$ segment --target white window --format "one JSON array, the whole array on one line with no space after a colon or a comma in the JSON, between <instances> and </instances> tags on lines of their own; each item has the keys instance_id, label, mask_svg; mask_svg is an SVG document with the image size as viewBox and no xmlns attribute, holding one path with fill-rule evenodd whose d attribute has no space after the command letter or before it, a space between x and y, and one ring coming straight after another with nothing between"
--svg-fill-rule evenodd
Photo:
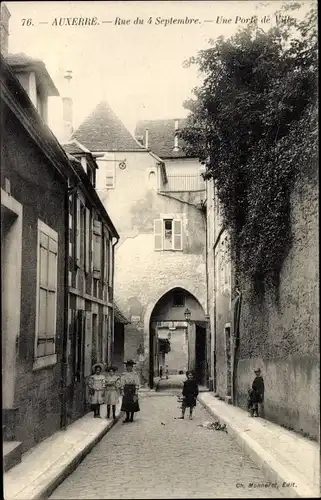
<instances>
[{"instance_id":1,"label":"white window","mask_svg":"<svg viewBox=\"0 0 321 500\"><path fill-rule=\"evenodd\" d=\"M182 250L182 221L179 219L167 219L158 219L154 220L154 246L155 250Z\"/></svg>"},{"instance_id":2,"label":"white window","mask_svg":"<svg viewBox=\"0 0 321 500\"><path fill-rule=\"evenodd\" d=\"M37 358L51 355L55 353L56 329L57 286L57 269L58 247L58 233L42 222L38 221L38 260L37 293L36 335L36 348L35 357Z\"/></svg>"},{"instance_id":3,"label":"white window","mask_svg":"<svg viewBox=\"0 0 321 500\"><path fill-rule=\"evenodd\" d=\"M115 188L115 175L116 171L114 155L109 155L103 159L96 160L98 166L99 178L101 179L100 184L101 189L111 189Z\"/></svg>"}]
</instances>

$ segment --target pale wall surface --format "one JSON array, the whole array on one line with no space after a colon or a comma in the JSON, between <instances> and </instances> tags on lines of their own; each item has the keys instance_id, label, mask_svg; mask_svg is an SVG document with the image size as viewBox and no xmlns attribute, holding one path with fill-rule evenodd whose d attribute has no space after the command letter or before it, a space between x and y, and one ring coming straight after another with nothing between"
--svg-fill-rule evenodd
<instances>
[{"instance_id":1,"label":"pale wall surface","mask_svg":"<svg viewBox=\"0 0 321 500\"><path fill-rule=\"evenodd\" d=\"M120 235L120 241L116 247L115 299L123 312L132 320L132 324L125 326L125 358L138 358L137 348L144 341L145 355L148 359L149 343L149 322L154 307L159 299L172 288L179 287L191 292L206 311L205 244L205 224L203 215L192 201L192 197L188 196L185 202L157 194L158 178L150 179L151 171L159 175L157 161L148 153L119 153L115 155L117 162L126 159L127 167L124 171L116 167L116 178L115 189L98 192ZM183 229L183 251L154 251L154 221L163 215L182 219ZM103 179L104 173L98 171L99 179ZM97 179L97 185L101 182Z\"/></svg>"},{"instance_id":2,"label":"pale wall surface","mask_svg":"<svg viewBox=\"0 0 321 500\"><path fill-rule=\"evenodd\" d=\"M292 197L292 218L294 242L281 272L279 306L268 297L262 305L256 304L251 306L245 293L243 300L240 329L241 341L237 382L240 404L245 405L247 385L252 382L254 366L260 366L263 372L266 388L266 397L265 410L267 418L306 432L315 437L319 434L319 298L318 239L318 185L316 179L298 183Z\"/></svg>"}]
</instances>

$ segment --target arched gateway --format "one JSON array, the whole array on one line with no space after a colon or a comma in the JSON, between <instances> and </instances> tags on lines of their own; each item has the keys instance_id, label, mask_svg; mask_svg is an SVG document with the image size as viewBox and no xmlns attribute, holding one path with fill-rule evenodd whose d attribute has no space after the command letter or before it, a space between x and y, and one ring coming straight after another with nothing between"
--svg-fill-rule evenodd
<instances>
[{"instance_id":1,"label":"arched gateway","mask_svg":"<svg viewBox=\"0 0 321 500\"><path fill-rule=\"evenodd\" d=\"M152 388L154 384L154 377L159 375L159 370L160 366L168 365L169 374L174 374L191 369L195 370L198 380L200 384L205 384L206 380L206 320L204 310L198 300L189 292L186 289L177 287L172 289L164 294L156 303L150 315L149 328L149 384ZM186 320L186 310L190 311L190 319Z\"/></svg>"}]
</instances>

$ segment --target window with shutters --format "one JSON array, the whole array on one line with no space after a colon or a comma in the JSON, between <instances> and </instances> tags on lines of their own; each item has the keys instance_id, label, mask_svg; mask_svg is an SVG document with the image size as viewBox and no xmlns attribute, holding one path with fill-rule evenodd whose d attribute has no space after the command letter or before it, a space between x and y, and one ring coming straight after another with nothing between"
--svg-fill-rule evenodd
<instances>
[{"instance_id":1,"label":"window with shutters","mask_svg":"<svg viewBox=\"0 0 321 500\"><path fill-rule=\"evenodd\" d=\"M85 251L84 249L85 257L85 269L86 273L90 273L90 255L91 235L91 214L89 209L85 207L85 244Z\"/></svg>"},{"instance_id":2,"label":"window with shutters","mask_svg":"<svg viewBox=\"0 0 321 500\"><path fill-rule=\"evenodd\" d=\"M55 354L56 332L56 317L57 295L57 271L58 249L58 233L39 220L38 222L38 261L37 284L37 302L36 325L36 346L35 357L38 358Z\"/></svg>"},{"instance_id":3,"label":"window with shutters","mask_svg":"<svg viewBox=\"0 0 321 500\"><path fill-rule=\"evenodd\" d=\"M80 266L83 270L85 266L86 241L86 210L85 206L81 203L80 206Z\"/></svg>"},{"instance_id":4,"label":"window with shutters","mask_svg":"<svg viewBox=\"0 0 321 500\"><path fill-rule=\"evenodd\" d=\"M154 250L173 250L178 251L182 250L182 221L179 219L170 219L165 218L163 219L158 219L154 220Z\"/></svg>"},{"instance_id":5,"label":"window with shutters","mask_svg":"<svg viewBox=\"0 0 321 500\"><path fill-rule=\"evenodd\" d=\"M113 154L105 154L105 157L102 159L97 159L96 161L99 169L101 182L100 180L101 189L111 189L115 188L115 184L116 164Z\"/></svg>"}]
</instances>

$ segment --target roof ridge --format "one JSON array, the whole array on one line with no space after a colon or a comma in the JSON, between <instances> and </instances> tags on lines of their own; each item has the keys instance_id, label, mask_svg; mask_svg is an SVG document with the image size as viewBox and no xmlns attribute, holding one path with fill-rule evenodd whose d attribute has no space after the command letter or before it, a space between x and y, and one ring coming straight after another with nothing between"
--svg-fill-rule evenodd
<instances>
[{"instance_id":1,"label":"roof ridge","mask_svg":"<svg viewBox=\"0 0 321 500\"><path fill-rule=\"evenodd\" d=\"M123 151L138 150L142 151L147 150L136 139L127 128L122 121L117 115L106 100L101 100L71 136L71 139L75 139L92 151Z\"/></svg>"}]
</instances>

